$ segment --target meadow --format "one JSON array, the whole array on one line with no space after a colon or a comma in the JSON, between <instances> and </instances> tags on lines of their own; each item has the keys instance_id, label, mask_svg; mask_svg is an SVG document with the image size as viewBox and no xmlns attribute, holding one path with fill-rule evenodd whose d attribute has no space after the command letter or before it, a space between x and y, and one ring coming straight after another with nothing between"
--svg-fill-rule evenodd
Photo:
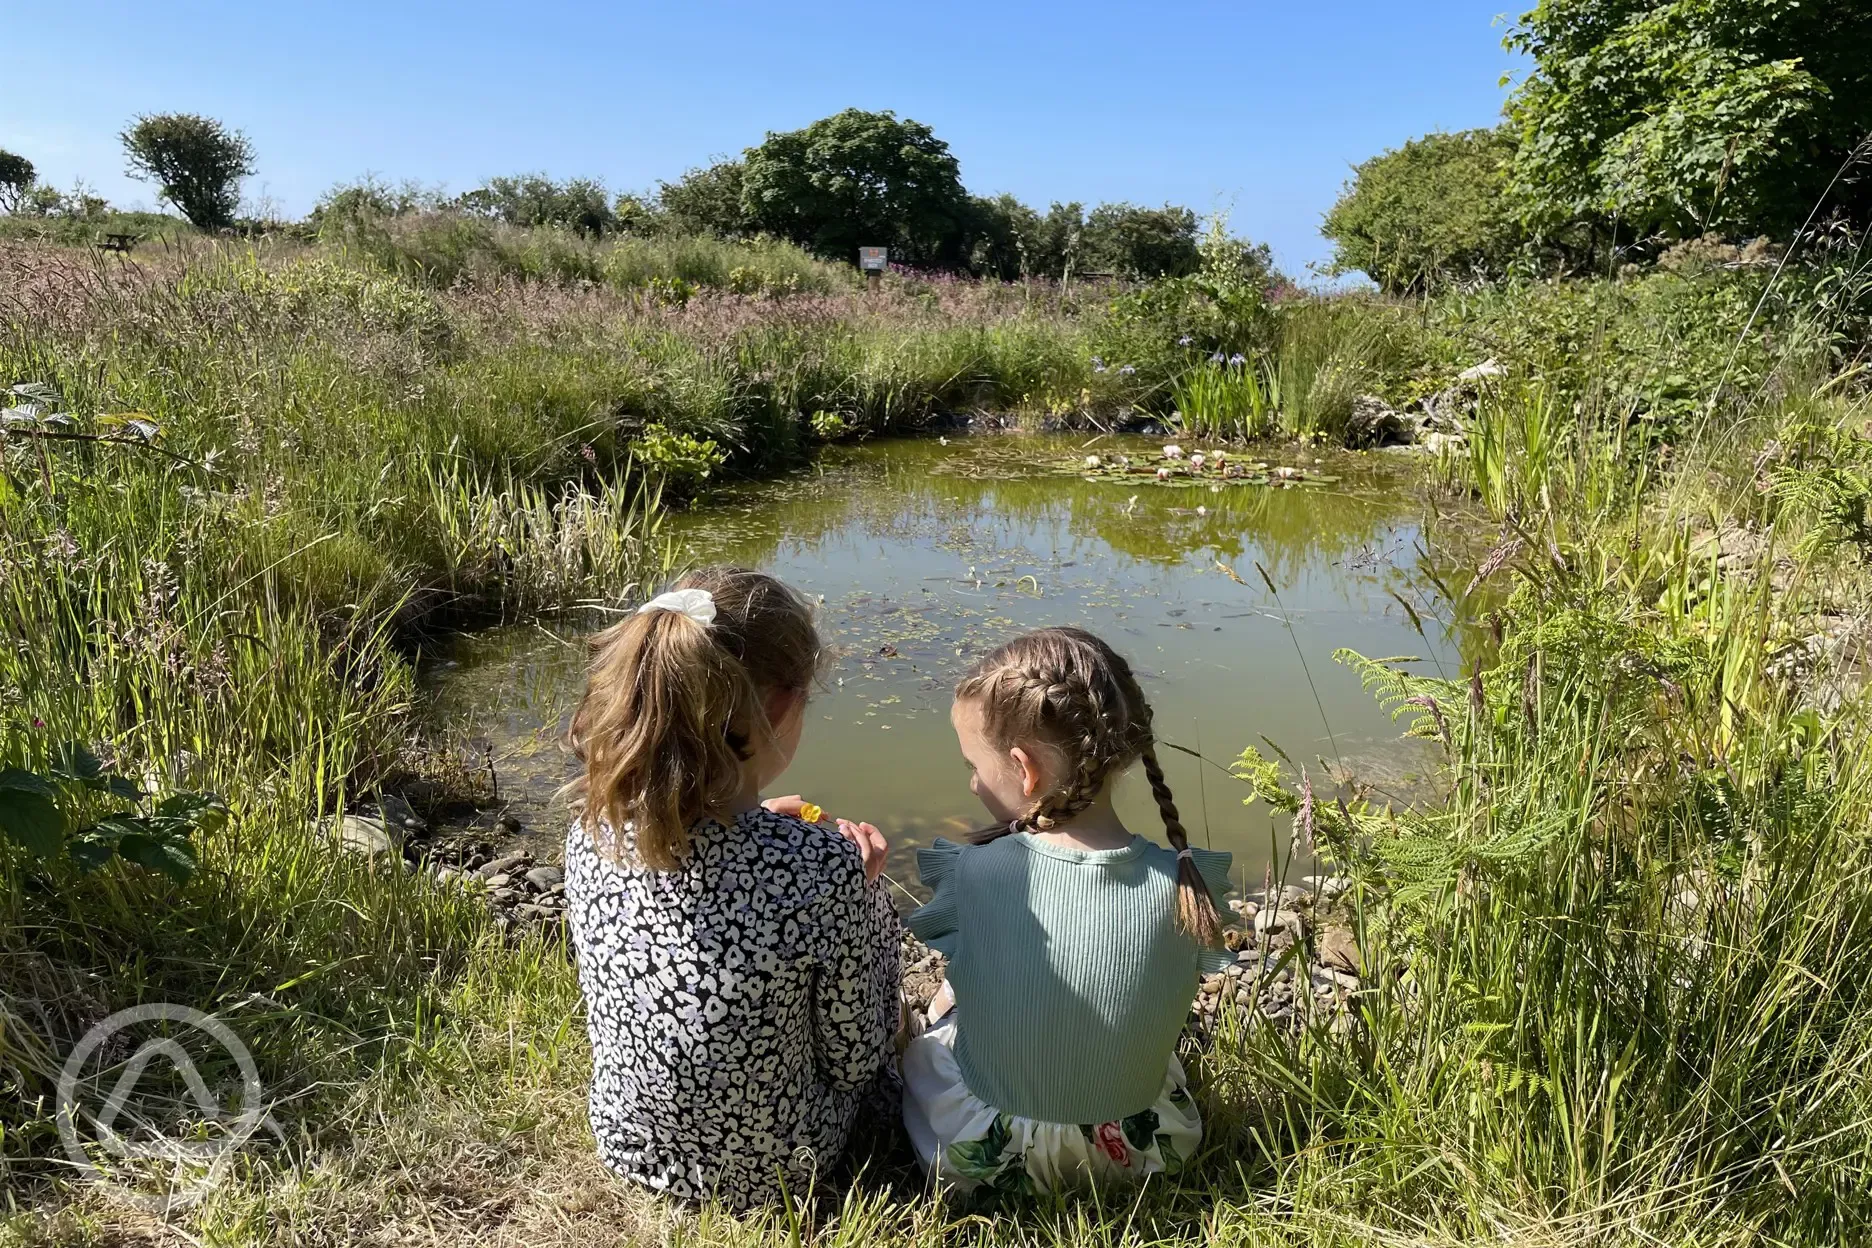
<instances>
[{"instance_id":1,"label":"meadow","mask_svg":"<svg viewBox=\"0 0 1872 1248\"><path fill-rule=\"evenodd\" d=\"M1265 297L1213 276L1134 285L979 282L903 273L872 297L845 271L779 245L631 238L607 244L435 218L364 236L212 244L185 236L119 261L37 240L0 243L0 385L13 387L0 492L0 699L6 790L52 802L71 841L133 807L152 819L178 794L220 794L227 812L195 818L175 870L106 862L0 844L0 1243L495 1242L1249 1244L1854 1243L1872 1220L1869 788L1861 719L1872 468L1865 256L1848 245L1768 263L1710 244L1637 274L1456 289L1431 298ZM1441 800L1405 810L1311 791L1291 762L1244 753L1241 791L1291 818L1349 876L1365 972L1349 1021L1293 1031L1231 1013L1196 1064L1210 1139L1189 1173L1138 1195L979 1215L927 1200L892 1157L751 1220L673 1210L606 1179L583 1123L584 1034L575 978L556 944L502 934L477 903L384 861L335 852L315 823L402 776L466 783L470 765L424 739L411 655L444 629L628 601L675 559L658 517L727 476L784 472L832 441L991 422L1305 442L1371 441L1368 395L1414 423L1427 398L1446 440L1420 458L1426 534L1469 574L1423 585L1412 619L1481 621L1491 638L1472 671L1441 674L1348 654L1405 730L1438 743ZM99 1017L144 999L193 1003L236 1026L284 1103L224 1183L172 1223L122 1206L62 1170L52 1103L62 1053Z\"/></svg>"}]
</instances>

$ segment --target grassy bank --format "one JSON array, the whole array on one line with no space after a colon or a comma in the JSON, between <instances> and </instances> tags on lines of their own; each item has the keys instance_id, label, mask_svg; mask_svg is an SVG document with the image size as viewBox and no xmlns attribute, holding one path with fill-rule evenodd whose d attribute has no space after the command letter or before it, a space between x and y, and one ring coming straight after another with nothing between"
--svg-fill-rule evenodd
<instances>
[{"instance_id":1,"label":"grassy bank","mask_svg":"<svg viewBox=\"0 0 1872 1248\"><path fill-rule=\"evenodd\" d=\"M46 771L64 740L95 742L113 772L158 792L213 790L231 807L186 883L118 862L94 873L0 849L0 1156L13 1206L0 1235L21 1243L435 1241L752 1243L809 1232L823 1243L1836 1243L1864 1236L1871 1141L1866 788L1858 689L1872 476L1857 269L1809 285L1756 270L1690 265L1624 280L1488 290L1418 305L1342 299L1227 325L1189 313L1188 292L1079 292L916 280L885 294L688 291L651 281L554 283L360 257L355 246L181 249L127 267L33 246L0 249L0 385L45 384L3 451L0 687L8 766ZM556 947L504 940L475 905L395 867L336 852L307 823L411 760L411 640L447 621L623 599L662 559L657 510L717 475L796 464L822 439L885 432L976 409L1109 422L1127 408L1167 414L1204 368L1233 369L1280 393L1271 433L1322 433L1365 392L1407 407L1489 355L1505 370L1466 391L1458 416L1468 448L1425 463L1432 539L1474 554L1464 583L1424 586L1423 619L1492 616L1498 636L1472 674L1367 665L1374 691L1447 751L1446 804L1415 812L1307 800L1286 765L1243 769L1356 879L1368 972L1353 1026L1289 1035L1240 1019L1198 1063L1210 1145L1189 1174L1140 1198L971 1220L920 1199L887 1160L817 1210L748 1221L681 1215L605 1180L583 1125L584 1040L574 977ZM222 1015L253 1048L279 1121L210 1197L171 1228L64 1177L49 1101L63 1052L111 1009L146 999L187 1002ZM82 823L114 804L91 790L68 802Z\"/></svg>"}]
</instances>

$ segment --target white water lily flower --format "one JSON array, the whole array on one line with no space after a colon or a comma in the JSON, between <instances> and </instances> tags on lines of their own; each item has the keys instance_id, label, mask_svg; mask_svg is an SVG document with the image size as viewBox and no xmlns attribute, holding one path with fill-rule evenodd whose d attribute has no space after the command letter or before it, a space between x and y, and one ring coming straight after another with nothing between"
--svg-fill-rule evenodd
<instances>
[{"instance_id":1,"label":"white water lily flower","mask_svg":"<svg viewBox=\"0 0 1872 1248\"><path fill-rule=\"evenodd\" d=\"M1205 460L1205 455L1199 452L1190 457L1190 463L1193 468L1200 469L1204 466Z\"/></svg>"},{"instance_id":2,"label":"white water lily flower","mask_svg":"<svg viewBox=\"0 0 1872 1248\"><path fill-rule=\"evenodd\" d=\"M1158 480L1168 480L1171 476L1171 472L1169 468L1165 467L1159 467L1156 473Z\"/></svg>"},{"instance_id":3,"label":"white water lily flower","mask_svg":"<svg viewBox=\"0 0 1872 1248\"><path fill-rule=\"evenodd\" d=\"M1181 459L1184 453L1182 448L1176 444L1166 444L1163 448L1163 454L1166 458L1173 459Z\"/></svg>"},{"instance_id":4,"label":"white water lily flower","mask_svg":"<svg viewBox=\"0 0 1872 1248\"><path fill-rule=\"evenodd\" d=\"M1089 455L1085 457L1085 466L1089 468L1096 468L1101 466L1101 460L1099 456L1095 455Z\"/></svg>"},{"instance_id":5,"label":"white water lily flower","mask_svg":"<svg viewBox=\"0 0 1872 1248\"><path fill-rule=\"evenodd\" d=\"M1206 506L1199 506L1196 509L1196 513L1199 517L1208 515Z\"/></svg>"}]
</instances>

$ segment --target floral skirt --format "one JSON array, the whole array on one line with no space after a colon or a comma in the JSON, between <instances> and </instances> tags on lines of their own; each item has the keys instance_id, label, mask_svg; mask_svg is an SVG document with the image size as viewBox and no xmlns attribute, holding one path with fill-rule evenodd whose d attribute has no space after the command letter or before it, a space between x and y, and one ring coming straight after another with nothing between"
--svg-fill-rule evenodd
<instances>
[{"instance_id":1,"label":"floral skirt","mask_svg":"<svg viewBox=\"0 0 1872 1248\"><path fill-rule=\"evenodd\" d=\"M910 1042L903 1058L905 1126L923 1167L944 1185L967 1192L985 1185L1002 1192L1027 1194L1134 1181L1150 1174L1176 1174L1201 1143L1202 1125L1179 1062L1171 1056L1160 1095L1151 1106L1118 1121L1095 1124L1062 1124L1038 1121L1001 1112L972 1095L964 1082L953 1049L957 1033L953 1013Z\"/></svg>"}]
</instances>

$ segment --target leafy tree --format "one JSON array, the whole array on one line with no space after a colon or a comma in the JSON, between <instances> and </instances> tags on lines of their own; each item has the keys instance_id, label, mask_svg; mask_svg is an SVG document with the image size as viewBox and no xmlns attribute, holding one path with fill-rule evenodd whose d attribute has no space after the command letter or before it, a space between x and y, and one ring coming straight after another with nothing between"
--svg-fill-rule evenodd
<instances>
[{"instance_id":1,"label":"leafy tree","mask_svg":"<svg viewBox=\"0 0 1872 1248\"><path fill-rule=\"evenodd\" d=\"M1107 270L1129 278L1184 277L1195 272L1200 264L1197 217L1190 209L1168 204L1157 210L1124 203L1107 203L1093 209L1083 228L1086 269Z\"/></svg>"},{"instance_id":2,"label":"leafy tree","mask_svg":"<svg viewBox=\"0 0 1872 1248\"><path fill-rule=\"evenodd\" d=\"M156 114L139 116L120 136L129 159L129 176L157 183L162 197L177 208L192 224L203 229L224 228L232 223L238 204L239 181L254 172L254 149L244 135L211 118L190 114Z\"/></svg>"},{"instance_id":3,"label":"leafy tree","mask_svg":"<svg viewBox=\"0 0 1872 1248\"><path fill-rule=\"evenodd\" d=\"M658 205L667 226L672 232L684 234L708 234L731 238L753 233L753 228L743 207L744 164L738 160L719 160L710 165L689 170L676 182L659 182Z\"/></svg>"},{"instance_id":4,"label":"leafy tree","mask_svg":"<svg viewBox=\"0 0 1872 1248\"><path fill-rule=\"evenodd\" d=\"M1507 168L1514 155L1514 139L1505 127L1428 135L1364 161L1325 218L1322 231L1335 245L1333 272L1362 271L1387 292L1424 291L1461 279L1502 275L1524 238L1507 192Z\"/></svg>"},{"instance_id":5,"label":"leafy tree","mask_svg":"<svg viewBox=\"0 0 1872 1248\"><path fill-rule=\"evenodd\" d=\"M25 158L0 148L0 209L10 213L17 212L26 199L36 180L36 171L31 162Z\"/></svg>"},{"instance_id":6,"label":"leafy tree","mask_svg":"<svg viewBox=\"0 0 1872 1248\"><path fill-rule=\"evenodd\" d=\"M598 238L615 229L616 219L607 189L596 179L574 178L560 184L540 173L491 178L486 184L460 196L456 205L473 214L492 218L520 227L557 226Z\"/></svg>"},{"instance_id":7,"label":"leafy tree","mask_svg":"<svg viewBox=\"0 0 1872 1248\"><path fill-rule=\"evenodd\" d=\"M918 265L960 265L965 259L972 204L962 187L956 159L926 125L885 112L848 109L796 131L769 134L760 146L749 149L744 160L742 206L754 227L791 240L823 256L851 261L861 245L885 245L896 257Z\"/></svg>"},{"instance_id":8,"label":"leafy tree","mask_svg":"<svg viewBox=\"0 0 1872 1248\"><path fill-rule=\"evenodd\" d=\"M1872 6L1857 0L1541 0L1511 31L1506 44L1532 58L1535 68L1510 100L1509 113L1519 141L1511 171L1511 189L1522 199L1529 224L1544 230L1578 220L1617 226L1620 235L1684 237L1715 231L1784 233L1798 227L1872 128ZM1872 179L1834 186L1830 203L1863 221L1872 215Z\"/></svg>"}]
</instances>

